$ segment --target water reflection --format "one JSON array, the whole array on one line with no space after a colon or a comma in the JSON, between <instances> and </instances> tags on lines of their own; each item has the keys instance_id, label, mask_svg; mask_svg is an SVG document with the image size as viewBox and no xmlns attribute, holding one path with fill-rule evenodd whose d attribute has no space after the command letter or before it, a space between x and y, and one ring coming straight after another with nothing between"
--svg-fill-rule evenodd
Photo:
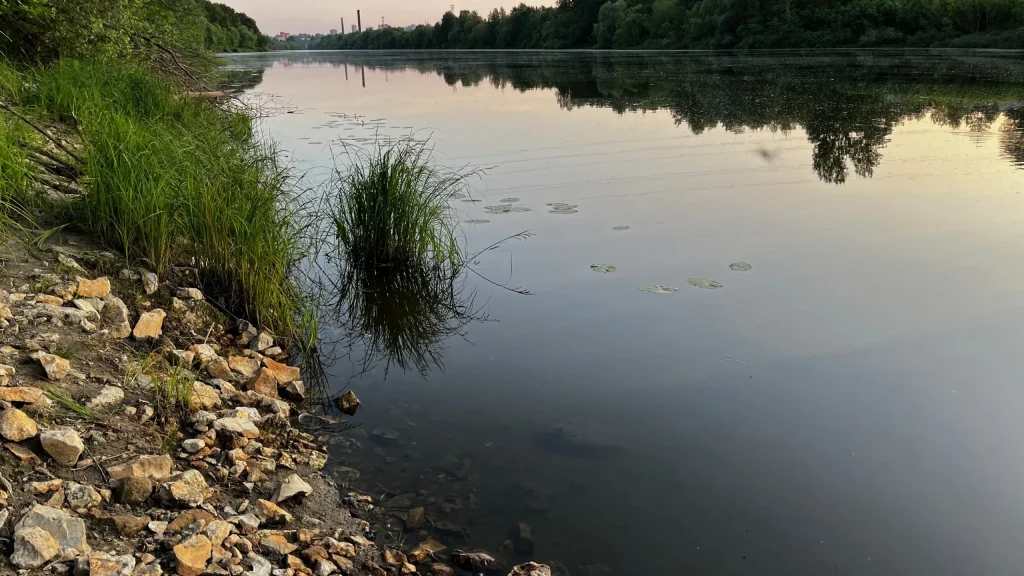
<instances>
[{"instance_id":1,"label":"water reflection","mask_svg":"<svg viewBox=\"0 0 1024 576\"><path fill-rule=\"evenodd\" d=\"M508 87L520 91L554 89L559 106L566 111L581 107L609 108L617 113L669 110L676 124L685 125L697 135L719 126L734 132L754 130L789 133L802 127L812 145L812 169L826 183L842 184L852 176L869 179L884 157L883 152L895 127L907 120L929 118L938 125L999 133L1003 156L1018 166L1021 162L1021 86L1024 82L1024 66L1015 52L938 54L936 52L874 52L834 52L822 57L796 53L773 53L769 55L648 53L579 55L544 53L445 54L444 59L430 53L402 54L401 59L387 53L318 52L268 56L268 63L341 66L350 63L378 71L412 70L440 76L449 86L476 86L486 81L499 90Z\"/></svg>"}]
</instances>

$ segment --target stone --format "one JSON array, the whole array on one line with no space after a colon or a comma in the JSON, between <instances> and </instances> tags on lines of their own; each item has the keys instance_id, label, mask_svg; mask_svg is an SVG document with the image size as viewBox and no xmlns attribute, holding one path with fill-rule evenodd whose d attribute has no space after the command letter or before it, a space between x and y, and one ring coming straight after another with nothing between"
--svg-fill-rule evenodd
<instances>
[{"instance_id":1,"label":"stone","mask_svg":"<svg viewBox=\"0 0 1024 576\"><path fill-rule=\"evenodd\" d=\"M87 557L88 562L89 576L131 576L136 566L136 559L130 554L126 555L116 556L103 552L91 552Z\"/></svg>"},{"instance_id":2,"label":"stone","mask_svg":"<svg viewBox=\"0 0 1024 576\"><path fill-rule=\"evenodd\" d=\"M319 559L314 562L313 572L318 576L328 576L337 571L337 566L329 560L325 559Z\"/></svg>"},{"instance_id":3,"label":"stone","mask_svg":"<svg viewBox=\"0 0 1024 576\"><path fill-rule=\"evenodd\" d=\"M172 548L177 564L176 572L181 576L200 576L206 569L206 565L212 554L212 546L208 538L203 535L195 535Z\"/></svg>"},{"instance_id":4,"label":"stone","mask_svg":"<svg viewBox=\"0 0 1024 576\"><path fill-rule=\"evenodd\" d=\"M151 518L147 516L116 515L108 517L108 519L114 527L117 532L123 537L130 537L146 529L152 520Z\"/></svg>"},{"instance_id":5,"label":"stone","mask_svg":"<svg viewBox=\"0 0 1024 576\"><path fill-rule=\"evenodd\" d=\"M273 524L286 524L291 522L292 518L291 514L275 504L266 500L259 499L255 505L255 513L264 521Z\"/></svg>"},{"instance_id":6,"label":"stone","mask_svg":"<svg viewBox=\"0 0 1024 576\"><path fill-rule=\"evenodd\" d=\"M23 516L15 527L15 533L25 528L34 527L40 528L48 533L57 540L61 548L70 548L82 553L87 553L91 550L86 538L86 526L82 519L72 517L64 511L35 503Z\"/></svg>"},{"instance_id":7,"label":"stone","mask_svg":"<svg viewBox=\"0 0 1024 576\"><path fill-rule=\"evenodd\" d=\"M201 290L194 288L179 288L176 293L176 297L183 299L198 301L204 300L204 296Z\"/></svg>"},{"instance_id":8,"label":"stone","mask_svg":"<svg viewBox=\"0 0 1024 576\"><path fill-rule=\"evenodd\" d=\"M75 464L86 447L76 431L68 428L43 431L39 436L42 447L54 460L63 465L70 466Z\"/></svg>"},{"instance_id":9,"label":"stone","mask_svg":"<svg viewBox=\"0 0 1024 576\"><path fill-rule=\"evenodd\" d=\"M263 351L273 346L273 338L269 333L261 331L253 338L249 344L249 348L258 352Z\"/></svg>"},{"instance_id":10,"label":"stone","mask_svg":"<svg viewBox=\"0 0 1024 576\"><path fill-rule=\"evenodd\" d=\"M191 367L195 359L195 355L192 351L184 350L172 350L168 359L172 364L180 367L189 368Z\"/></svg>"},{"instance_id":11,"label":"stone","mask_svg":"<svg viewBox=\"0 0 1024 576\"><path fill-rule=\"evenodd\" d=\"M57 259L60 264L72 270L80 272L84 272L84 270L74 259L67 255L62 253L57 254Z\"/></svg>"},{"instance_id":12,"label":"stone","mask_svg":"<svg viewBox=\"0 0 1024 576\"><path fill-rule=\"evenodd\" d=\"M108 473L111 478L116 479L120 479L135 476L140 476L148 478L152 480L160 480L170 475L173 463L171 457L164 455L141 455L125 463L108 468Z\"/></svg>"},{"instance_id":13,"label":"stone","mask_svg":"<svg viewBox=\"0 0 1024 576\"><path fill-rule=\"evenodd\" d=\"M251 377L260 369L260 363L258 359L242 356L233 355L228 357L228 364L231 370L238 373L247 378Z\"/></svg>"},{"instance_id":14,"label":"stone","mask_svg":"<svg viewBox=\"0 0 1024 576\"><path fill-rule=\"evenodd\" d=\"M218 356L207 363L205 367L206 371L211 377L228 381L233 381L235 377L227 361Z\"/></svg>"},{"instance_id":15,"label":"stone","mask_svg":"<svg viewBox=\"0 0 1024 576\"><path fill-rule=\"evenodd\" d=\"M273 566L267 559L251 551L247 556L253 568L244 576L271 576L272 572Z\"/></svg>"},{"instance_id":16,"label":"stone","mask_svg":"<svg viewBox=\"0 0 1024 576\"><path fill-rule=\"evenodd\" d=\"M271 370L267 368L262 368L245 383L245 388L258 393L262 395L274 398L278 398L278 383L277 378Z\"/></svg>"},{"instance_id":17,"label":"stone","mask_svg":"<svg viewBox=\"0 0 1024 576\"><path fill-rule=\"evenodd\" d=\"M237 518L237 523L242 533L246 535L253 534L258 530L260 523L260 518L254 514L250 513Z\"/></svg>"},{"instance_id":18,"label":"stone","mask_svg":"<svg viewBox=\"0 0 1024 576\"><path fill-rule=\"evenodd\" d=\"M454 552L451 556L451 561L458 566L471 570L490 569L497 567L497 562L495 558L484 552Z\"/></svg>"},{"instance_id":19,"label":"stone","mask_svg":"<svg viewBox=\"0 0 1024 576\"><path fill-rule=\"evenodd\" d=\"M254 439L260 437L260 431L252 421L246 418L230 417L218 418L213 423L214 429L218 432L230 432L250 439Z\"/></svg>"},{"instance_id":20,"label":"stone","mask_svg":"<svg viewBox=\"0 0 1024 576\"><path fill-rule=\"evenodd\" d=\"M123 478L118 487L118 501L124 504L133 505L141 504L147 500L153 491L153 484L149 477L143 476L131 476Z\"/></svg>"},{"instance_id":21,"label":"stone","mask_svg":"<svg viewBox=\"0 0 1024 576\"><path fill-rule=\"evenodd\" d=\"M301 401L305 400L305 392L304 383L300 380L294 380L285 387L285 395L290 398L297 401Z\"/></svg>"},{"instance_id":22,"label":"stone","mask_svg":"<svg viewBox=\"0 0 1024 576\"><path fill-rule=\"evenodd\" d=\"M65 486L65 499L69 507L75 510L92 508L101 504L103 499L99 492L91 486L74 482L68 482Z\"/></svg>"},{"instance_id":23,"label":"stone","mask_svg":"<svg viewBox=\"0 0 1024 576\"><path fill-rule=\"evenodd\" d=\"M354 558L357 553L355 546L349 542L340 542L333 540L327 550L333 555L339 555L350 558Z\"/></svg>"},{"instance_id":24,"label":"stone","mask_svg":"<svg viewBox=\"0 0 1024 576\"><path fill-rule=\"evenodd\" d=\"M361 402L354 393L353 391L349 390L336 401L339 409L345 414L354 416Z\"/></svg>"},{"instance_id":25,"label":"stone","mask_svg":"<svg viewBox=\"0 0 1024 576\"><path fill-rule=\"evenodd\" d=\"M212 521L204 528L203 532L208 538L215 549L221 546L224 541L234 532L234 527L226 521L217 519Z\"/></svg>"},{"instance_id":26,"label":"stone","mask_svg":"<svg viewBox=\"0 0 1024 576\"><path fill-rule=\"evenodd\" d=\"M199 506L208 498L212 495L212 491L207 484L201 472L193 468L182 473L180 479L169 484L168 488L172 496L178 503L193 507Z\"/></svg>"},{"instance_id":27,"label":"stone","mask_svg":"<svg viewBox=\"0 0 1024 576\"><path fill-rule=\"evenodd\" d=\"M128 337L131 333L130 315L127 307L121 299L109 294L104 300L105 306L101 317L109 332L110 337L117 339L123 339Z\"/></svg>"},{"instance_id":28,"label":"stone","mask_svg":"<svg viewBox=\"0 0 1024 576\"><path fill-rule=\"evenodd\" d=\"M508 576L552 576L551 568L546 565L533 562L519 565L514 567Z\"/></svg>"},{"instance_id":29,"label":"stone","mask_svg":"<svg viewBox=\"0 0 1024 576\"><path fill-rule=\"evenodd\" d=\"M59 356L52 354L40 354L39 359L47 377L51 381L59 381L65 378L71 369L69 361Z\"/></svg>"},{"instance_id":30,"label":"stone","mask_svg":"<svg viewBox=\"0 0 1024 576\"><path fill-rule=\"evenodd\" d=\"M273 500L274 503L279 503L296 496L307 496L312 493L312 487L296 474L293 473L284 480L275 493Z\"/></svg>"},{"instance_id":31,"label":"stone","mask_svg":"<svg viewBox=\"0 0 1024 576\"><path fill-rule=\"evenodd\" d=\"M89 280L78 276L77 281L78 283L76 293L80 296L86 298L105 298L110 292L111 285L108 277L101 277L94 280Z\"/></svg>"},{"instance_id":32,"label":"stone","mask_svg":"<svg viewBox=\"0 0 1024 576\"><path fill-rule=\"evenodd\" d=\"M172 533L178 532L194 524L198 524L200 530L216 519L211 513L201 509L186 510L180 514L168 525L167 530Z\"/></svg>"},{"instance_id":33,"label":"stone","mask_svg":"<svg viewBox=\"0 0 1024 576\"><path fill-rule=\"evenodd\" d=\"M401 566L408 562L407 561L405 554L397 550L391 549L385 549L383 555L384 561L388 564L394 566Z\"/></svg>"},{"instance_id":34,"label":"stone","mask_svg":"<svg viewBox=\"0 0 1024 576\"><path fill-rule=\"evenodd\" d=\"M162 323L167 314L161 309L155 309L141 314L132 332L133 337L137 340L155 339L162 335Z\"/></svg>"},{"instance_id":35,"label":"stone","mask_svg":"<svg viewBox=\"0 0 1024 576\"><path fill-rule=\"evenodd\" d=\"M124 400L124 393L121 388L113 386L104 386L98 395L87 403L87 407L95 409L115 404L121 404Z\"/></svg>"},{"instance_id":36,"label":"stone","mask_svg":"<svg viewBox=\"0 0 1024 576\"><path fill-rule=\"evenodd\" d=\"M280 534L269 534L260 540L260 547L264 552L283 556L289 554L297 549L297 546L288 542L284 535Z\"/></svg>"},{"instance_id":37,"label":"stone","mask_svg":"<svg viewBox=\"0 0 1024 576\"><path fill-rule=\"evenodd\" d=\"M302 551L301 556L308 562L314 562L319 559L326 559L330 556L327 550L322 546L316 545L318 546L312 546Z\"/></svg>"},{"instance_id":38,"label":"stone","mask_svg":"<svg viewBox=\"0 0 1024 576\"><path fill-rule=\"evenodd\" d=\"M168 529L169 523L165 521L151 521L146 527L153 533L161 537Z\"/></svg>"},{"instance_id":39,"label":"stone","mask_svg":"<svg viewBox=\"0 0 1024 576\"><path fill-rule=\"evenodd\" d=\"M408 529L418 529L423 523L425 515L425 511L423 507L417 507L409 510L407 516L405 523Z\"/></svg>"},{"instance_id":40,"label":"stone","mask_svg":"<svg viewBox=\"0 0 1024 576\"><path fill-rule=\"evenodd\" d=\"M145 294L151 295L157 291L159 287L159 280L157 274L147 271L141 271L141 278Z\"/></svg>"},{"instance_id":41,"label":"stone","mask_svg":"<svg viewBox=\"0 0 1024 576\"><path fill-rule=\"evenodd\" d=\"M206 443L201 439L196 438L187 439L182 442L182 447L185 451L193 454L201 450L206 447Z\"/></svg>"},{"instance_id":42,"label":"stone","mask_svg":"<svg viewBox=\"0 0 1024 576\"><path fill-rule=\"evenodd\" d=\"M54 306L59 306L63 305L63 299L58 297L44 294L38 294L35 298L35 302L38 303L48 304Z\"/></svg>"},{"instance_id":43,"label":"stone","mask_svg":"<svg viewBox=\"0 0 1024 576\"><path fill-rule=\"evenodd\" d=\"M6 439L15 442L19 442L35 436L38 432L37 426L34 420L29 417L22 411L15 408L9 408L0 412L0 434Z\"/></svg>"},{"instance_id":44,"label":"stone","mask_svg":"<svg viewBox=\"0 0 1024 576\"><path fill-rule=\"evenodd\" d=\"M8 402L13 402L31 404L39 403L43 398L44 393L42 389L31 387L4 387L0 389L0 400Z\"/></svg>"},{"instance_id":45,"label":"stone","mask_svg":"<svg viewBox=\"0 0 1024 576\"><path fill-rule=\"evenodd\" d=\"M408 560L413 562L420 563L435 558L435 556L446 550L446 546L440 542L434 539L428 539L417 544L410 552L408 556Z\"/></svg>"},{"instance_id":46,"label":"stone","mask_svg":"<svg viewBox=\"0 0 1024 576\"><path fill-rule=\"evenodd\" d=\"M439 563L431 564L431 572L436 576L454 576L454 569L444 564Z\"/></svg>"},{"instance_id":47,"label":"stone","mask_svg":"<svg viewBox=\"0 0 1024 576\"><path fill-rule=\"evenodd\" d=\"M342 573L347 575L355 573L355 567L353 561L345 557L337 555L332 555L331 560L339 569Z\"/></svg>"},{"instance_id":48,"label":"stone","mask_svg":"<svg viewBox=\"0 0 1024 576\"><path fill-rule=\"evenodd\" d=\"M263 366L271 371L277 379L279 385L283 386L291 382L300 378L300 369L297 367L288 366L282 363L277 362L269 358L265 357L263 360Z\"/></svg>"},{"instance_id":49,"label":"stone","mask_svg":"<svg viewBox=\"0 0 1024 576\"><path fill-rule=\"evenodd\" d=\"M528 555L533 554L535 547L530 526L525 523L520 522L513 526L509 534L509 538L512 542L514 551L518 554Z\"/></svg>"},{"instance_id":50,"label":"stone","mask_svg":"<svg viewBox=\"0 0 1024 576\"><path fill-rule=\"evenodd\" d=\"M30 569L39 567L55 556L60 550L60 543L50 534L42 528L32 526L14 531L14 552L9 560L20 569Z\"/></svg>"},{"instance_id":51,"label":"stone","mask_svg":"<svg viewBox=\"0 0 1024 576\"><path fill-rule=\"evenodd\" d=\"M33 466L39 465L41 462L40 458L29 448L13 443L8 443L4 446L20 460L22 464Z\"/></svg>"},{"instance_id":52,"label":"stone","mask_svg":"<svg viewBox=\"0 0 1024 576\"><path fill-rule=\"evenodd\" d=\"M42 495L58 490L63 486L63 480L58 478L45 481L35 482L28 483L28 488L33 494Z\"/></svg>"},{"instance_id":53,"label":"stone","mask_svg":"<svg viewBox=\"0 0 1024 576\"><path fill-rule=\"evenodd\" d=\"M218 390L212 386L197 381L193 383L192 390L189 402L193 409L198 409L209 410L221 406L221 399Z\"/></svg>"},{"instance_id":54,"label":"stone","mask_svg":"<svg viewBox=\"0 0 1024 576\"><path fill-rule=\"evenodd\" d=\"M103 300L96 298L80 298L72 301L72 304L77 308L85 312L92 312L96 313L98 317L104 306Z\"/></svg>"},{"instance_id":55,"label":"stone","mask_svg":"<svg viewBox=\"0 0 1024 576\"><path fill-rule=\"evenodd\" d=\"M400 568L400 572L403 576L413 574L415 574L417 571L415 566L409 563L404 563Z\"/></svg>"}]
</instances>

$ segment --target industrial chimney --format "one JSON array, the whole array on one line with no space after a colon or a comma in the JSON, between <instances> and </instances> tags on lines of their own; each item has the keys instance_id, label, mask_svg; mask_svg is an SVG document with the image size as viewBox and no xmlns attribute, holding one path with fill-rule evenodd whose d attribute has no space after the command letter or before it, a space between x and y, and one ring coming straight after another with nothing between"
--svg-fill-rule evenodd
<instances>
[{"instance_id":1,"label":"industrial chimney","mask_svg":"<svg viewBox=\"0 0 1024 576\"><path fill-rule=\"evenodd\" d=\"M357 23L359 32L362 32L361 19L361 15L360 10L357 10Z\"/></svg>"},{"instance_id":2,"label":"industrial chimney","mask_svg":"<svg viewBox=\"0 0 1024 576\"><path fill-rule=\"evenodd\" d=\"M345 30L344 19L342 16L340 19L341 28L340 26L340 34L343 35L345 34Z\"/></svg>"}]
</instances>

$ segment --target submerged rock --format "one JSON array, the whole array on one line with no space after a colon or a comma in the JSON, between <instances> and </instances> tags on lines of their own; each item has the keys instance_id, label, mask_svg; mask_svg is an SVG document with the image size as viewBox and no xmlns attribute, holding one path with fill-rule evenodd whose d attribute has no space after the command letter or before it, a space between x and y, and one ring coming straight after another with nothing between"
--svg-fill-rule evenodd
<instances>
[{"instance_id":1,"label":"submerged rock","mask_svg":"<svg viewBox=\"0 0 1024 576\"><path fill-rule=\"evenodd\" d=\"M458 566L471 570L486 569L492 569L497 567L497 560L492 556L483 552L454 552L451 556L452 562Z\"/></svg>"},{"instance_id":2,"label":"submerged rock","mask_svg":"<svg viewBox=\"0 0 1024 576\"><path fill-rule=\"evenodd\" d=\"M515 566L510 573L509 576L552 576L552 572L550 567L546 565L533 562L528 562L530 563Z\"/></svg>"},{"instance_id":3,"label":"submerged rock","mask_svg":"<svg viewBox=\"0 0 1024 576\"><path fill-rule=\"evenodd\" d=\"M345 414L354 416L360 405L360 401L354 393L353 391L349 390L340 397L338 398L337 402L338 408Z\"/></svg>"}]
</instances>

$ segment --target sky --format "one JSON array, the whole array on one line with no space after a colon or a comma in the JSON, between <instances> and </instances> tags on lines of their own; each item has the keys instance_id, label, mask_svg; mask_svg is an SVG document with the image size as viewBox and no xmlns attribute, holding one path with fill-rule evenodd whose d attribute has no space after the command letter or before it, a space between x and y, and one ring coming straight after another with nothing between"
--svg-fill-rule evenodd
<instances>
[{"instance_id":1,"label":"sky","mask_svg":"<svg viewBox=\"0 0 1024 576\"><path fill-rule=\"evenodd\" d=\"M475 10L484 16L496 7L504 6L509 9L523 0L216 0L246 14L255 19L263 34L275 35L280 32L299 33L326 33L341 26L338 18L344 18L346 30L356 23L356 9L361 10L363 26L379 26L382 15L388 25L397 26L425 23L434 24L454 2L456 12L463 10ZM554 3L535 0L524 2L533 5Z\"/></svg>"}]
</instances>

